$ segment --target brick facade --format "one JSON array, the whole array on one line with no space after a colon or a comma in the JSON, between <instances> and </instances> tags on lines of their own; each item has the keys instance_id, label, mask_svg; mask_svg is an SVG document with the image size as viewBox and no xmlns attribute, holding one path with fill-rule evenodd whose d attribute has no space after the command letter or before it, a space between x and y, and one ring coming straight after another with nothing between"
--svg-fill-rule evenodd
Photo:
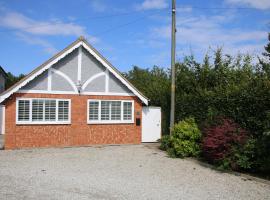
<instances>
[{"instance_id":1,"label":"brick facade","mask_svg":"<svg viewBox=\"0 0 270 200\"><path fill-rule=\"evenodd\" d=\"M5 149L14 149L40 147L54 147L77 146L84 146L96 144L137 144L141 143L141 133L142 127L135 124L87 124L87 99L94 99L119 100L134 100L134 121L138 118L142 118L142 103L136 96L107 96L65 95L43 94L28 94L14 93L5 103L6 108L5 125ZM46 98L71 99L71 124L65 125L16 125L16 97L33 98ZM139 111L139 115L137 115Z\"/></svg>"}]
</instances>

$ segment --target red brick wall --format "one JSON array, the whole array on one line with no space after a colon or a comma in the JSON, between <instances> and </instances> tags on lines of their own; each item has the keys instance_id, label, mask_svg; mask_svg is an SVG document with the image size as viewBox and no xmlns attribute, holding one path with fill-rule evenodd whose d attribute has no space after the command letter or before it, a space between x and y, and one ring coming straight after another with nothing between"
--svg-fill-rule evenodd
<instances>
[{"instance_id":1,"label":"red brick wall","mask_svg":"<svg viewBox=\"0 0 270 200\"><path fill-rule=\"evenodd\" d=\"M136 123L130 124L87 124L87 99L128 100L134 100L134 120L142 115L142 105L140 101L137 97L121 96L106 96L64 95L42 94L26 94L16 93L9 98L5 103L6 107L5 145L5 149L13 149L37 147L54 147L75 146L79 146L97 144L139 144L141 141L141 126L136 126ZM71 124L67 125L16 125L16 97L43 98L56 98L71 99ZM139 116L135 116L137 112L141 112Z\"/></svg>"}]
</instances>

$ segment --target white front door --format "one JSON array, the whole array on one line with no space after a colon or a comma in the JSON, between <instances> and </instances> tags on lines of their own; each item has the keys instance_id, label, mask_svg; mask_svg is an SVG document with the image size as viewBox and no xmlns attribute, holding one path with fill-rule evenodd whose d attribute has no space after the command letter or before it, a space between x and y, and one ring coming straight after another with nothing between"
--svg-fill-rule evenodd
<instances>
[{"instance_id":1,"label":"white front door","mask_svg":"<svg viewBox=\"0 0 270 200\"><path fill-rule=\"evenodd\" d=\"M157 142L157 140L161 138L161 108L159 107L143 107L142 112L142 142Z\"/></svg>"}]
</instances>

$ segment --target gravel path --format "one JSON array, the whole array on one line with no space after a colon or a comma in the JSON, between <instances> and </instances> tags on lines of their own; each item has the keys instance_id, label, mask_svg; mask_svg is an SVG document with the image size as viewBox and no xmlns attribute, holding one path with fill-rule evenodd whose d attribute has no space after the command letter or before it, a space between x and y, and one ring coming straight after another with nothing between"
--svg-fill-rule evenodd
<instances>
[{"instance_id":1,"label":"gravel path","mask_svg":"<svg viewBox=\"0 0 270 200\"><path fill-rule=\"evenodd\" d=\"M0 199L28 199L26 200L37 199L41 200L48 199L164 199L201 199L213 200L220 199L261 199L270 199L270 184L247 180L243 177L225 173L221 173L203 166L190 159L174 159L168 158L164 152L160 151L153 145L125 145L123 146L103 146L74 148L52 149L18 150L20 151L0 151Z\"/></svg>"}]
</instances>

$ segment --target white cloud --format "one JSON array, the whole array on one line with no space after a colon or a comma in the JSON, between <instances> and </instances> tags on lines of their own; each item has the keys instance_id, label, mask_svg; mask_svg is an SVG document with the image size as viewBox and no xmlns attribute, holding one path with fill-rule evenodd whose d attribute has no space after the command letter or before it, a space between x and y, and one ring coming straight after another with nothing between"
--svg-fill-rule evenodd
<instances>
[{"instance_id":1,"label":"white cloud","mask_svg":"<svg viewBox=\"0 0 270 200\"><path fill-rule=\"evenodd\" d=\"M193 9L192 6L184 6L182 7L180 6L176 8L177 12L183 13L184 12L192 12Z\"/></svg>"},{"instance_id":2,"label":"white cloud","mask_svg":"<svg viewBox=\"0 0 270 200\"><path fill-rule=\"evenodd\" d=\"M44 52L48 53L49 54L53 54L57 53L57 49L53 47L53 45L48 42L47 41L42 39L38 37L29 36L29 34L26 34L18 32L17 31L16 35L18 39L23 41L28 44L35 45L37 45L43 47Z\"/></svg>"},{"instance_id":3,"label":"white cloud","mask_svg":"<svg viewBox=\"0 0 270 200\"><path fill-rule=\"evenodd\" d=\"M168 3L167 0L145 0L140 4L135 7L139 10L144 10L159 9L163 9L168 7Z\"/></svg>"},{"instance_id":4,"label":"white cloud","mask_svg":"<svg viewBox=\"0 0 270 200\"><path fill-rule=\"evenodd\" d=\"M100 0L91 0L90 5L93 10L97 12L103 12L107 10L107 5Z\"/></svg>"},{"instance_id":5,"label":"white cloud","mask_svg":"<svg viewBox=\"0 0 270 200\"><path fill-rule=\"evenodd\" d=\"M244 5L252 7L258 9L267 10L265 9L270 9L270 0L225 0L226 3L236 5Z\"/></svg>"},{"instance_id":6,"label":"white cloud","mask_svg":"<svg viewBox=\"0 0 270 200\"><path fill-rule=\"evenodd\" d=\"M10 12L5 15L0 17L0 26L7 27L7 28L16 29L25 32L37 35L76 35L74 36L86 35L85 28L81 26L71 23L66 23L59 21L51 21L47 22L43 21L37 21L27 17L19 13L15 12Z\"/></svg>"},{"instance_id":7,"label":"white cloud","mask_svg":"<svg viewBox=\"0 0 270 200\"><path fill-rule=\"evenodd\" d=\"M237 52L244 53L257 54L262 52L265 41L267 37L267 32L259 30L244 30L233 28L226 28L226 23L230 23L234 19L221 15L216 16L208 16L178 17L177 20L177 31L176 40L178 48L183 52L190 53L190 48L195 54L204 54L208 50L209 46L214 48L221 45L224 49L225 53L234 54L239 53ZM152 33L152 38L169 40L171 36L171 25L166 26L153 28Z\"/></svg>"},{"instance_id":8,"label":"white cloud","mask_svg":"<svg viewBox=\"0 0 270 200\"><path fill-rule=\"evenodd\" d=\"M42 46L47 53L55 53L55 48L44 39L40 38L42 36L76 36L78 37L82 35L86 37L90 41L88 42L94 43L98 42L98 38L94 37L86 33L85 27L71 23L66 23L59 20L42 21L38 21L30 18L20 13L16 12L6 12L0 16L0 27L4 27L15 31L18 38L23 41L29 44L33 44Z\"/></svg>"}]
</instances>

